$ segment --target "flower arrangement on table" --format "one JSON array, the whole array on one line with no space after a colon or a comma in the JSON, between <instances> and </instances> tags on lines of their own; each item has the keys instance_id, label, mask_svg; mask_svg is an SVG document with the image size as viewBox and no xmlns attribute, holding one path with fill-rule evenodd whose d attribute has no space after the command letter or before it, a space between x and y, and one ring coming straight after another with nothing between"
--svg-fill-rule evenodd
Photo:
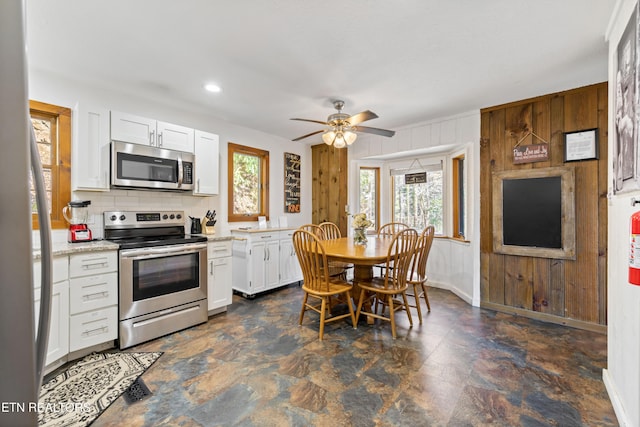
<instances>
[{"instance_id":1,"label":"flower arrangement on table","mask_svg":"<svg viewBox=\"0 0 640 427\"><path fill-rule=\"evenodd\" d=\"M354 243L360 245L366 245L367 242L366 231L367 228L373 225L373 222L367 219L366 213L359 213L351 215L353 218L352 225L354 228Z\"/></svg>"}]
</instances>

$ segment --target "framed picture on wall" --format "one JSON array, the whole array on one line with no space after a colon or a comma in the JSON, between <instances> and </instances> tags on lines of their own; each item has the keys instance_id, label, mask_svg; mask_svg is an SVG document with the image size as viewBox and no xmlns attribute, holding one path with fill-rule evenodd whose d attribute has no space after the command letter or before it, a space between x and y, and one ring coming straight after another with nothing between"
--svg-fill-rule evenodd
<instances>
[{"instance_id":1,"label":"framed picture on wall","mask_svg":"<svg viewBox=\"0 0 640 427\"><path fill-rule=\"evenodd\" d=\"M613 179L612 185L614 193L625 192L640 189L640 178L638 174L638 121L637 117L638 99L638 74L637 70L638 46L636 35L638 30L638 3L636 8L631 16L618 45L615 57L617 61L617 68L615 80L615 103L613 147L612 153Z\"/></svg>"},{"instance_id":2,"label":"framed picture on wall","mask_svg":"<svg viewBox=\"0 0 640 427\"><path fill-rule=\"evenodd\" d=\"M564 162L598 159L598 138L597 129L586 130L573 132L568 132L564 133Z\"/></svg>"}]
</instances>

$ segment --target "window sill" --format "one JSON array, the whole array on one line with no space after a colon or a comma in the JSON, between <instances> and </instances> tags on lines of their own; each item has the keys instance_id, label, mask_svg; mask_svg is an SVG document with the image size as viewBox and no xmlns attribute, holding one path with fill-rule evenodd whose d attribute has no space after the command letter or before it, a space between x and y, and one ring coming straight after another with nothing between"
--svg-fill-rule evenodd
<instances>
[{"instance_id":1,"label":"window sill","mask_svg":"<svg viewBox=\"0 0 640 427\"><path fill-rule=\"evenodd\" d=\"M435 239L450 240L458 243L469 244L471 243L471 241L461 238L456 237L452 237L443 235L438 235L434 236Z\"/></svg>"}]
</instances>

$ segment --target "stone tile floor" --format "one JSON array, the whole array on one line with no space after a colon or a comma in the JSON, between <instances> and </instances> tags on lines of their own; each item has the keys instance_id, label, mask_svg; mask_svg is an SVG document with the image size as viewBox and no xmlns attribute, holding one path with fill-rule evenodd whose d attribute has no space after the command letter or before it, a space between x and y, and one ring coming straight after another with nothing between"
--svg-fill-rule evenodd
<instances>
[{"instance_id":1,"label":"stone tile floor","mask_svg":"<svg viewBox=\"0 0 640 427\"><path fill-rule=\"evenodd\" d=\"M318 314L307 312L302 326L297 326L302 297L302 289L294 285L247 301L236 295L228 312L210 318L208 323L134 347L130 351L163 351L164 355L141 377L154 395L129 406L121 396L94 422L93 426L467 426L613 426L618 424L602 380L602 369L606 367L607 337L603 335L472 307L448 291L430 288L431 311L420 326L414 314L414 328L409 328L405 313L398 313L398 339L392 340L389 322L367 325L363 318L355 331L348 320L327 324L323 342L318 341Z\"/></svg>"}]
</instances>

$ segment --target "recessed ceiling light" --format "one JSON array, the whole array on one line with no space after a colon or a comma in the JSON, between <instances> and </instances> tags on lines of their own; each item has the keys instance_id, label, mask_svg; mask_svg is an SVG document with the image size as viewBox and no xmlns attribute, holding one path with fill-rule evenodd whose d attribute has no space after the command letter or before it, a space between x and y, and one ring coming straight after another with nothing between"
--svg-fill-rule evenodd
<instances>
[{"instance_id":1,"label":"recessed ceiling light","mask_svg":"<svg viewBox=\"0 0 640 427\"><path fill-rule=\"evenodd\" d=\"M218 85L211 83L209 84L207 84L204 86L206 90L213 93L217 93L221 91L221 89Z\"/></svg>"}]
</instances>

